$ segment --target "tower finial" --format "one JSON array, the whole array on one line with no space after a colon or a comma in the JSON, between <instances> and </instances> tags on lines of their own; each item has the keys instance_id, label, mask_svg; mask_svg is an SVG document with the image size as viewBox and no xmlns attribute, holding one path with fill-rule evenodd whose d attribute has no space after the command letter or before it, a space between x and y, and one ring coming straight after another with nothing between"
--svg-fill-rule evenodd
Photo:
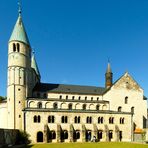
<instances>
[{"instance_id":1,"label":"tower finial","mask_svg":"<svg viewBox=\"0 0 148 148\"><path fill-rule=\"evenodd\" d=\"M110 63L110 57L108 57L108 63Z\"/></svg>"},{"instance_id":2,"label":"tower finial","mask_svg":"<svg viewBox=\"0 0 148 148\"><path fill-rule=\"evenodd\" d=\"M21 0L18 0L18 10L19 16L21 16L22 10L21 4Z\"/></svg>"}]
</instances>

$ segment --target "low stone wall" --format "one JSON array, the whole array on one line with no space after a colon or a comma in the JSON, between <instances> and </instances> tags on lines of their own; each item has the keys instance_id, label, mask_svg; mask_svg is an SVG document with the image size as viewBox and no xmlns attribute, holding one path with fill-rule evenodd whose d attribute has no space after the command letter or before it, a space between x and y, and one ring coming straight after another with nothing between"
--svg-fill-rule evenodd
<instances>
[{"instance_id":1,"label":"low stone wall","mask_svg":"<svg viewBox=\"0 0 148 148\"><path fill-rule=\"evenodd\" d=\"M0 129L0 145L14 145L16 143L17 137L17 136L19 132L18 130L10 129Z\"/></svg>"}]
</instances>

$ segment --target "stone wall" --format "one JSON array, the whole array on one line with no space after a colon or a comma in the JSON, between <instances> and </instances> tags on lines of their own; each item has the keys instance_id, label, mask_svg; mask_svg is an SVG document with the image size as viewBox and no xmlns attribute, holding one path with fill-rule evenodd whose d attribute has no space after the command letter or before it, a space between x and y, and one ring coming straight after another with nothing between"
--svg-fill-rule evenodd
<instances>
[{"instance_id":1,"label":"stone wall","mask_svg":"<svg viewBox=\"0 0 148 148\"><path fill-rule=\"evenodd\" d=\"M0 145L6 145L4 144L10 145L14 145L16 142L17 136L19 131L18 130L6 129L0 129Z\"/></svg>"}]
</instances>

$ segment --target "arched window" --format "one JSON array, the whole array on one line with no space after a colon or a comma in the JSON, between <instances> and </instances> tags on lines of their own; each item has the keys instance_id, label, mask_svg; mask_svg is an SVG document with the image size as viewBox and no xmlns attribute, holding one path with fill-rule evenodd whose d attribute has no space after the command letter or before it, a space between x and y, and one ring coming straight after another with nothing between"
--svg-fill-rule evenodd
<instances>
[{"instance_id":1,"label":"arched window","mask_svg":"<svg viewBox=\"0 0 148 148\"><path fill-rule=\"evenodd\" d=\"M131 113L134 114L134 107L131 107Z\"/></svg>"},{"instance_id":2,"label":"arched window","mask_svg":"<svg viewBox=\"0 0 148 148\"><path fill-rule=\"evenodd\" d=\"M78 123L80 123L80 116L78 116Z\"/></svg>"},{"instance_id":3,"label":"arched window","mask_svg":"<svg viewBox=\"0 0 148 148\"><path fill-rule=\"evenodd\" d=\"M109 134L108 138L109 136L109 140L110 142L113 137L113 131L111 129L108 134Z\"/></svg>"},{"instance_id":4,"label":"arched window","mask_svg":"<svg viewBox=\"0 0 148 148\"><path fill-rule=\"evenodd\" d=\"M120 120L120 124L124 124L124 118L121 117Z\"/></svg>"},{"instance_id":5,"label":"arched window","mask_svg":"<svg viewBox=\"0 0 148 148\"><path fill-rule=\"evenodd\" d=\"M80 100L82 98L79 96L78 100Z\"/></svg>"},{"instance_id":6,"label":"arched window","mask_svg":"<svg viewBox=\"0 0 148 148\"><path fill-rule=\"evenodd\" d=\"M100 130L98 132L98 140L100 141L102 138L103 132L104 131Z\"/></svg>"},{"instance_id":7,"label":"arched window","mask_svg":"<svg viewBox=\"0 0 148 148\"><path fill-rule=\"evenodd\" d=\"M114 117L110 117L109 119L109 123L112 124L114 123Z\"/></svg>"},{"instance_id":8,"label":"arched window","mask_svg":"<svg viewBox=\"0 0 148 148\"><path fill-rule=\"evenodd\" d=\"M68 98L68 96L66 96L66 101Z\"/></svg>"},{"instance_id":9,"label":"arched window","mask_svg":"<svg viewBox=\"0 0 148 148\"><path fill-rule=\"evenodd\" d=\"M96 110L99 110L99 105L96 105Z\"/></svg>"},{"instance_id":10,"label":"arched window","mask_svg":"<svg viewBox=\"0 0 148 148\"><path fill-rule=\"evenodd\" d=\"M62 99L62 95L61 94L59 98Z\"/></svg>"},{"instance_id":11,"label":"arched window","mask_svg":"<svg viewBox=\"0 0 148 148\"><path fill-rule=\"evenodd\" d=\"M122 107L120 105L118 108L118 112L121 112L122 111Z\"/></svg>"},{"instance_id":12,"label":"arched window","mask_svg":"<svg viewBox=\"0 0 148 148\"><path fill-rule=\"evenodd\" d=\"M77 130L76 133L76 139L80 139L80 131Z\"/></svg>"},{"instance_id":13,"label":"arched window","mask_svg":"<svg viewBox=\"0 0 148 148\"><path fill-rule=\"evenodd\" d=\"M83 110L86 110L86 104L83 104Z\"/></svg>"},{"instance_id":14,"label":"arched window","mask_svg":"<svg viewBox=\"0 0 148 148\"><path fill-rule=\"evenodd\" d=\"M38 122L37 121L37 116L35 114L34 119L34 123Z\"/></svg>"},{"instance_id":15,"label":"arched window","mask_svg":"<svg viewBox=\"0 0 148 148\"><path fill-rule=\"evenodd\" d=\"M125 104L128 104L128 97L126 95L125 100Z\"/></svg>"},{"instance_id":16,"label":"arched window","mask_svg":"<svg viewBox=\"0 0 148 148\"><path fill-rule=\"evenodd\" d=\"M16 52L16 46L14 42L13 45L13 52Z\"/></svg>"},{"instance_id":17,"label":"arched window","mask_svg":"<svg viewBox=\"0 0 148 148\"><path fill-rule=\"evenodd\" d=\"M86 119L86 123L87 123L91 124L92 122L92 117L87 117Z\"/></svg>"},{"instance_id":18,"label":"arched window","mask_svg":"<svg viewBox=\"0 0 148 148\"><path fill-rule=\"evenodd\" d=\"M54 103L53 106L54 109L57 109L58 107L57 103Z\"/></svg>"},{"instance_id":19,"label":"arched window","mask_svg":"<svg viewBox=\"0 0 148 148\"><path fill-rule=\"evenodd\" d=\"M74 123L77 123L77 116L75 116L74 121Z\"/></svg>"},{"instance_id":20,"label":"arched window","mask_svg":"<svg viewBox=\"0 0 148 148\"><path fill-rule=\"evenodd\" d=\"M62 116L61 119L61 123L64 123L64 116Z\"/></svg>"},{"instance_id":21,"label":"arched window","mask_svg":"<svg viewBox=\"0 0 148 148\"><path fill-rule=\"evenodd\" d=\"M38 115L38 123L40 123L41 119L40 115Z\"/></svg>"},{"instance_id":22,"label":"arched window","mask_svg":"<svg viewBox=\"0 0 148 148\"><path fill-rule=\"evenodd\" d=\"M98 123L101 123L102 125L103 121L103 117L98 117Z\"/></svg>"},{"instance_id":23,"label":"arched window","mask_svg":"<svg viewBox=\"0 0 148 148\"><path fill-rule=\"evenodd\" d=\"M97 102L99 99L99 97L97 97Z\"/></svg>"},{"instance_id":24,"label":"arched window","mask_svg":"<svg viewBox=\"0 0 148 148\"><path fill-rule=\"evenodd\" d=\"M68 106L68 109L71 110L72 110L72 106L71 102Z\"/></svg>"},{"instance_id":25,"label":"arched window","mask_svg":"<svg viewBox=\"0 0 148 148\"><path fill-rule=\"evenodd\" d=\"M17 51L20 52L20 45L21 44L17 43Z\"/></svg>"},{"instance_id":26,"label":"arched window","mask_svg":"<svg viewBox=\"0 0 148 148\"><path fill-rule=\"evenodd\" d=\"M68 117L66 116L62 116L61 119L61 123L68 123Z\"/></svg>"},{"instance_id":27,"label":"arched window","mask_svg":"<svg viewBox=\"0 0 148 148\"><path fill-rule=\"evenodd\" d=\"M56 135L55 131L51 131L51 137L52 139L56 139Z\"/></svg>"},{"instance_id":28,"label":"arched window","mask_svg":"<svg viewBox=\"0 0 148 148\"><path fill-rule=\"evenodd\" d=\"M92 118L91 116L89 120L91 121L89 122L91 125L92 121Z\"/></svg>"},{"instance_id":29,"label":"arched window","mask_svg":"<svg viewBox=\"0 0 148 148\"><path fill-rule=\"evenodd\" d=\"M53 116L48 116L48 123L54 123L55 121L55 117Z\"/></svg>"},{"instance_id":30,"label":"arched window","mask_svg":"<svg viewBox=\"0 0 148 148\"><path fill-rule=\"evenodd\" d=\"M68 139L68 131L66 130L64 130L64 139Z\"/></svg>"},{"instance_id":31,"label":"arched window","mask_svg":"<svg viewBox=\"0 0 148 148\"><path fill-rule=\"evenodd\" d=\"M42 108L42 103L40 102L39 101L37 107L40 108Z\"/></svg>"},{"instance_id":32,"label":"arched window","mask_svg":"<svg viewBox=\"0 0 148 148\"><path fill-rule=\"evenodd\" d=\"M93 97L91 97L91 101L93 101Z\"/></svg>"},{"instance_id":33,"label":"arched window","mask_svg":"<svg viewBox=\"0 0 148 148\"><path fill-rule=\"evenodd\" d=\"M65 117L65 123L69 122L68 121L68 117L66 115Z\"/></svg>"},{"instance_id":34,"label":"arched window","mask_svg":"<svg viewBox=\"0 0 148 148\"><path fill-rule=\"evenodd\" d=\"M85 100L87 100L87 96L86 95Z\"/></svg>"},{"instance_id":35,"label":"arched window","mask_svg":"<svg viewBox=\"0 0 148 148\"><path fill-rule=\"evenodd\" d=\"M75 96L72 96L72 100L74 100Z\"/></svg>"}]
</instances>

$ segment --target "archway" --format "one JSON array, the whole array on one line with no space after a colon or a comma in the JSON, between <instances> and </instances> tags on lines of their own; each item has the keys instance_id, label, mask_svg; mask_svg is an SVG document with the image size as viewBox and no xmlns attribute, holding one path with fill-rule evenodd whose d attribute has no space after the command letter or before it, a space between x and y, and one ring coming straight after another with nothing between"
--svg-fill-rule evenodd
<instances>
[{"instance_id":1,"label":"archway","mask_svg":"<svg viewBox=\"0 0 148 148\"><path fill-rule=\"evenodd\" d=\"M98 133L98 140L99 142L102 138L102 130L99 130Z\"/></svg>"},{"instance_id":2,"label":"archway","mask_svg":"<svg viewBox=\"0 0 148 148\"><path fill-rule=\"evenodd\" d=\"M43 142L43 133L42 132L38 132L37 135L37 142Z\"/></svg>"},{"instance_id":3,"label":"archway","mask_svg":"<svg viewBox=\"0 0 148 148\"><path fill-rule=\"evenodd\" d=\"M86 133L86 141L88 141L86 142L91 141L91 130L87 130Z\"/></svg>"}]
</instances>

